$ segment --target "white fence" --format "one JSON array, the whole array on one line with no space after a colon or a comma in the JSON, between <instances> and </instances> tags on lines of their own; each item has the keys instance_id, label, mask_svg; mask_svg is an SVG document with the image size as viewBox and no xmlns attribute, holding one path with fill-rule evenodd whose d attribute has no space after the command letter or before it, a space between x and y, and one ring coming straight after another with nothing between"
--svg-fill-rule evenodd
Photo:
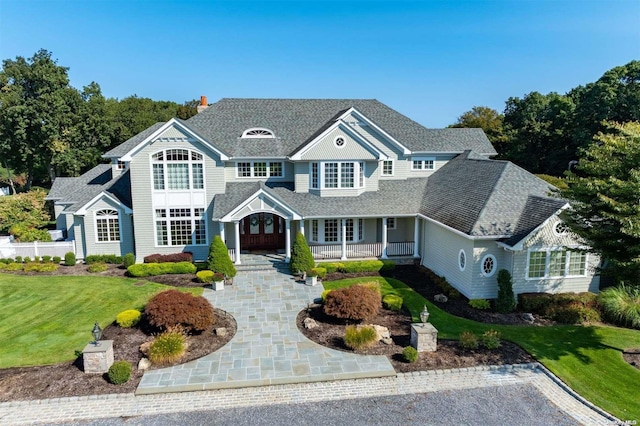
<instances>
[{"instance_id":1,"label":"white fence","mask_svg":"<svg viewBox=\"0 0 640 426\"><path fill-rule=\"evenodd\" d=\"M346 249L346 258L360 258L381 257L382 253L382 243L377 242L375 243L347 244ZM340 244L335 245L314 245L310 246L311 251L315 259L340 259L342 256L342 248ZM405 242L387 243L387 256L406 256L413 255L414 242Z\"/></svg>"},{"instance_id":2,"label":"white fence","mask_svg":"<svg viewBox=\"0 0 640 426\"><path fill-rule=\"evenodd\" d=\"M62 259L67 252L72 252L77 255L76 250L75 241L63 241L59 242L41 242L19 243L5 242L7 243L0 244L0 258L14 258L18 256L23 257L29 257L32 259L36 256L41 257L45 255L52 256L60 256Z\"/></svg>"}]
</instances>

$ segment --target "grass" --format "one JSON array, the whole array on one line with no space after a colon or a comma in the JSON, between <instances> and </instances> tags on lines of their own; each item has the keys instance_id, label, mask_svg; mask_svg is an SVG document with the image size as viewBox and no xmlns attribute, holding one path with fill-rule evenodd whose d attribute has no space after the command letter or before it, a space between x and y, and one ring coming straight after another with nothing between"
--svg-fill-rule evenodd
<instances>
[{"instance_id":1,"label":"grass","mask_svg":"<svg viewBox=\"0 0 640 426\"><path fill-rule=\"evenodd\" d=\"M610 413L623 420L640 420L640 398L638 398L638 385L640 381L640 370L629 365L622 357L622 349L640 346L640 331L606 326L555 326L545 327L523 326L503 326L483 324L451 315L438 308L405 284L395 279L379 277L363 277L322 283L326 289L333 289L358 283L374 281L380 283L382 295L397 294L404 298L404 305L410 312L414 321L419 322L419 314L425 304L431 314L429 320L438 330L440 338L457 339L461 331L471 331L479 335L490 328L500 331L503 339L512 341L521 346L581 396Z\"/></svg>"},{"instance_id":2,"label":"grass","mask_svg":"<svg viewBox=\"0 0 640 426\"><path fill-rule=\"evenodd\" d=\"M0 311L0 368L53 364L74 359L77 351L82 351L86 344L92 340L91 330L95 321L103 328L112 323L118 313L127 309L141 309L151 296L170 287L155 283L126 278L73 276L25 276L0 274L0 297L2 304ZM196 294L202 294L202 287L187 290Z\"/></svg>"}]
</instances>

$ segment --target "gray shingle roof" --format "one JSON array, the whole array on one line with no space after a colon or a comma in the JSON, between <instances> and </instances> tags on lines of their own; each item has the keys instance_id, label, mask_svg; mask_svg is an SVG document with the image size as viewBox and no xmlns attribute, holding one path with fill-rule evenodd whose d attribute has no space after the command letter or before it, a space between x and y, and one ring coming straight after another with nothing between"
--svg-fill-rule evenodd
<instances>
[{"instance_id":1,"label":"gray shingle roof","mask_svg":"<svg viewBox=\"0 0 640 426\"><path fill-rule=\"evenodd\" d=\"M46 198L48 200L54 200L68 205L65 209L66 212L75 212L83 207L97 195L104 191L109 193L129 208L132 208L130 174L128 171L112 179L112 169L110 164L100 164L79 177L69 178L57 178L54 182L50 191Z\"/></svg>"},{"instance_id":2,"label":"gray shingle roof","mask_svg":"<svg viewBox=\"0 0 640 426\"><path fill-rule=\"evenodd\" d=\"M428 129L376 100L356 99L240 99L226 98L217 102L195 116L187 120L187 124L221 150L235 156L285 157L291 154L302 144L309 141L311 137L334 121L339 113L354 107L410 150L418 152L461 152L468 149L484 154L492 155L496 152L481 129ZM273 131L277 139L259 140L255 143L256 148L251 147L253 139L241 141L240 137L245 130L254 127L264 127Z\"/></svg>"},{"instance_id":3,"label":"gray shingle roof","mask_svg":"<svg viewBox=\"0 0 640 426\"><path fill-rule=\"evenodd\" d=\"M527 236L545 221L563 207L567 202L563 200L539 197L535 196L529 196L522 213L516 226L512 237L503 240L504 243L510 246L514 246Z\"/></svg>"},{"instance_id":4,"label":"gray shingle roof","mask_svg":"<svg viewBox=\"0 0 640 426\"><path fill-rule=\"evenodd\" d=\"M124 156L128 152L134 148L141 142L162 126L165 122L158 122L134 136L129 139L116 147L105 153L102 157L107 158L111 158Z\"/></svg>"}]
</instances>

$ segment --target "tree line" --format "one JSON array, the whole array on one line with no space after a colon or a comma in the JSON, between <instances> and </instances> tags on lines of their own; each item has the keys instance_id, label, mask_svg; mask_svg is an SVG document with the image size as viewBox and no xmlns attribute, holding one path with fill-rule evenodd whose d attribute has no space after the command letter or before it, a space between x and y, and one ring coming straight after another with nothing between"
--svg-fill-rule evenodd
<instances>
[{"instance_id":1,"label":"tree line","mask_svg":"<svg viewBox=\"0 0 640 426\"><path fill-rule=\"evenodd\" d=\"M92 82L81 89L71 87L68 74L69 68L59 65L49 51L42 49L29 58L19 57L4 60L0 72L0 164L4 169L23 176L23 189L27 190L33 185L48 185L58 176L78 176L102 161L102 154L159 121L166 121L174 117L186 119L196 114L197 100L188 101L183 104L167 101L158 101L133 95L123 99L105 98L98 83Z\"/></svg>"},{"instance_id":2,"label":"tree line","mask_svg":"<svg viewBox=\"0 0 640 426\"><path fill-rule=\"evenodd\" d=\"M533 173L560 176L568 169L570 162L579 160L595 136L610 129L609 122L623 123L640 120L640 61L635 60L625 65L616 67L604 73L597 81L574 88L565 94L552 93L544 94L534 91L521 97L511 97L507 100L503 113L484 106L477 106L461 115L456 122L448 127L479 127L483 129L499 154L499 158L511 161Z\"/></svg>"}]
</instances>

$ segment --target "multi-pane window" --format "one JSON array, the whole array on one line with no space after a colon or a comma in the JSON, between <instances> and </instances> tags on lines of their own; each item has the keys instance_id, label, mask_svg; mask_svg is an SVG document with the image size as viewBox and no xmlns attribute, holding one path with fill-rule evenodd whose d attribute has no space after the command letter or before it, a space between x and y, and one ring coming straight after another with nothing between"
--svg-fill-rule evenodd
<instances>
[{"instance_id":1,"label":"multi-pane window","mask_svg":"<svg viewBox=\"0 0 640 426\"><path fill-rule=\"evenodd\" d=\"M153 184L155 190L162 190L166 189L173 190L204 189L203 155L199 153L185 149L169 149L157 153L152 156L152 162Z\"/></svg>"},{"instance_id":2,"label":"multi-pane window","mask_svg":"<svg viewBox=\"0 0 640 426\"><path fill-rule=\"evenodd\" d=\"M483 276L488 277L492 276L494 273L496 269L496 258L492 255L488 254L490 255L485 255L481 262L481 272Z\"/></svg>"},{"instance_id":3,"label":"multi-pane window","mask_svg":"<svg viewBox=\"0 0 640 426\"><path fill-rule=\"evenodd\" d=\"M364 187L364 162L313 162L311 165L311 177L310 186L312 189L359 188Z\"/></svg>"},{"instance_id":4,"label":"multi-pane window","mask_svg":"<svg viewBox=\"0 0 640 426\"><path fill-rule=\"evenodd\" d=\"M364 228L364 222L362 218L358 219L358 241L362 241L363 240Z\"/></svg>"},{"instance_id":5,"label":"multi-pane window","mask_svg":"<svg viewBox=\"0 0 640 426\"><path fill-rule=\"evenodd\" d=\"M419 157L417 158L413 158L412 161L412 170L434 170L435 164L435 160L434 158L422 157L423 158Z\"/></svg>"},{"instance_id":6,"label":"multi-pane window","mask_svg":"<svg viewBox=\"0 0 640 426\"><path fill-rule=\"evenodd\" d=\"M390 230L395 230L397 226L397 222L395 217L391 217L387 218L387 229Z\"/></svg>"},{"instance_id":7,"label":"multi-pane window","mask_svg":"<svg viewBox=\"0 0 640 426\"><path fill-rule=\"evenodd\" d=\"M383 160L382 171L382 175L385 176L391 176L394 174L393 169L393 160L385 160L384 162Z\"/></svg>"},{"instance_id":8,"label":"multi-pane window","mask_svg":"<svg viewBox=\"0 0 640 426\"><path fill-rule=\"evenodd\" d=\"M529 279L546 278L555 278L571 276L583 276L586 274L587 258L587 254L583 252L560 250L541 250L539 251L530 251L528 261L528 272L527 276Z\"/></svg>"},{"instance_id":9,"label":"multi-pane window","mask_svg":"<svg viewBox=\"0 0 640 426\"><path fill-rule=\"evenodd\" d=\"M311 242L330 243L337 243L342 241L342 224L341 219L314 220L311 221ZM356 219L349 218L345 220L346 242L351 242L362 241L364 238L364 221L362 218Z\"/></svg>"},{"instance_id":10,"label":"multi-pane window","mask_svg":"<svg viewBox=\"0 0 640 426\"><path fill-rule=\"evenodd\" d=\"M237 177L258 178L279 177L283 177L283 162L270 162L238 162L236 166L237 170Z\"/></svg>"},{"instance_id":11,"label":"multi-pane window","mask_svg":"<svg viewBox=\"0 0 640 426\"><path fill-rule=\"evenodd\" d=\"M338 242L338 219L329 219L324 221L324 242Z\"/></svg>"},{"instance_id":12,"label":"multi-pane window","mask_svg":"<svg viewBox=\"0 0 640 426\"><path fill-rule=\"evenodd\" d=\"M157 245L177 245L206 244L206 221L204 215L204 208L172 208L168 210L169 214L167 216L167 209L155 209L156 225L156 241Z\"/></svg>"},{"instance_id":13,"label":"multi-pane window","mask_svg":"<svg viewBox=\"0 0 640 426\"><path fill-rule=\"evenodd\" d=\"M318 220L312 220L312 241L318 241Z\"/></svg>"},{"instance_id":14,"label":"multi-pane window","mask_svg":"<svg viewBox=\"0 0 640 426\"><path fill-rule=\"evenodd\" d=\"M115 210L106 209L108 210L100 210L95 213L96 219L96 226L97 242L107 242L120 241L120 236L118 212Z\"/></svg>"}]
</instances>

